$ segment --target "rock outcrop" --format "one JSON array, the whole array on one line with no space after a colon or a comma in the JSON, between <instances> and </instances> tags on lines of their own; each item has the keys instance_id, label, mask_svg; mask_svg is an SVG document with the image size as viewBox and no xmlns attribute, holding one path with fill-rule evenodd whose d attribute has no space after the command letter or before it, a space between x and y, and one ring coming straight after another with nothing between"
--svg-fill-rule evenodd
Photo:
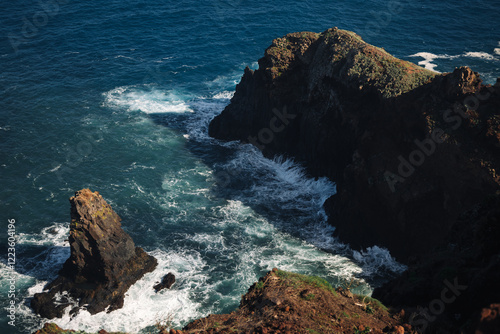
<instances>
[{"instance_id":1,"label":"rock outcrop","mask_svg":"<svg viewBox=\"0 0 500 334\"><path fill-rule=\"evenodd\" d=\"M214 314L207 317L195 320L188 324L181 330L171 328L167 325L156 325L152 333L165 334L252 333L344 333L348 334L371 333L404 333L411 334L415 333L411 326L403 321L400 312L388 310L385 306L375 299L365 296L337 292L328 282L321 278L283 271L274 268L250 287L247 293L242 296L239 308L229 314ZM54 324L48 323L40 330L33 334L63 334L71 332L63 330Z\"/></svg>"},{"instance_id":2,"label":"rock outcrop","mask_svg":"<svg viewBox=\"0 0 500 334\"><path fill-rule=\"evenodd\" d=\"M466 67L458 68L452 73L438 74L393 57L382 49L367 44L356 34L334 28L319 34L307 32L290 34L275 40L259 61L259 69L253 71L247 68L229 105L209 125L209 135L219 139L249 142L261 149L266 156L286 155L304 163L311 175L328 177L337 184L337 193L324 203L331 222L341 240L348 242L356 249L377 245L386 247L400 260L430 252L444 240L460 215L500 188L497 171L500 165L500 86L484 86L478 74Z\"/></svg>"},{"instance_id":3,"label":"rock outcrop","mask_svg":"<svg viewBox=\"0 0 500 334\"><path fill-rule=\"evenodd\" d=\"M393 57L383 50L367 44L356 34L334 28L319 34L306 32L290 34L275 40L259 61L259 69L253 71L247 68L229 105L210 124L209 135L222 140L239 140L254 144L268 157L286 155L304 163L311 175L328 177L337 184L337 194L326 200L325 207L330 220L341 240L349 242L354 249L377 245L387 247L396 258L409 264L409 270L373 293L386 304L406 308L406 319L420 329L474 332L475 315L484 309L477 330L497 327L496 306L490 306L500 301L500 262L499 171L500 165L500 78L494 86L483 84L478 74L466 67L457 68L453 73L438 74Z\"/></svg>"},{"instance_id":4,"label":"rock outcrop","mask_svg":"<svg viewBox=\"0 0 500 334\"><path fill-rule=\"evenodd\" d=\"M170 289L171 287L175 282L175 275L171 273L167 273L162 279L161 282L160 282L153 287L156 293L164 289Z\"/></svg>"},{"instance_id":5,"label":"rock outcrop","mask_svg":"<svg viewBox=\"0 0 500 334\"><path fill-rule=\"evenodd\" d=\"M104 311L110 312L123 306L124 296L129 287L142 277L145 273L153 271L157 264L156 259L144 252L142 248L135 246L133 240L121 227L120 218L98 192L92 192L88 189L83 189L70 198L71 208L71 219L69 240L71 251L70 257L64 264L57 279L46 286L44 292L35 294L31 304L34 311L41 316L49 319L62 316L66 307L73 306L72 312L76 312L82 307L92 314Z\"/></svg>"},{"instance_id":6,"label":"rock outcrop","mask_svg":"<svg viewBox=\"0 0 500 334\"><path fill-rule=\"evenodd\" d=\"M369 297L356 295L346 297L336 292L327 282L320 278L292 273L274 269L252 286L242 298L239 308L230 314L214 314L202 319L195 320L182 329L182 333L332 333L406 333L415 333L409 324L404 323L398 313L389 311L386 307L376 300Z\"/></svg>"}]
</instances>

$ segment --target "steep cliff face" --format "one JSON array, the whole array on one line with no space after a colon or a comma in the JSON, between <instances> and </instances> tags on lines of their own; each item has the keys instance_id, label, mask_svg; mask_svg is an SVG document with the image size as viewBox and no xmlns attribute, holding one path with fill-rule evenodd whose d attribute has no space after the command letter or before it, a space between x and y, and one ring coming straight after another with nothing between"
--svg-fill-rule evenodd
<instances>
[{"instance_id":1,"label":"steep cliff face","mask_svg":"<svg viewBox=\"0 0 500 334\"><path fill-rule=\"evenodd\" d=\"M91 315L105 310L109 312L122 307L124 296L129 287L146 273L155 269L157 262L155 258L147 254L139 247L135 247L133 240L121 227L120 218L98 192L92 192L88 189L83 189L70 198L71 208L70 241L71 255L59 273L59 277L47 286L45 292L36 294L32 300L31 305L35 312L46 318L62 317L65 308L75 301L78 305L71 312L77 312L80 307L84 307Z\"/></svg>"},{"instance_id":2,"label":"steep cliff face","mask_svg":"<svg viewBox=\"0 0 500 334\"><path fill-rule=\"evenodd\" d=\"M209 135L222 140L239 140L256 145L268 158L281 153L303 162L313 176L328 176L336 183L338 192L324 204L330 220L341 240L346 241L356 248L378 245L387 247L398 259L403 260L413 255L429 252L443 241L460 214L499 189L497 170L500 165L500 86L483 86L478 74L465 67L448 74L438 75L413 64L393 57L382 49L369 45L354 33L333 28L319 34L307 32L290 34L275 40L259 61L259 69L254 71L247 68L229 106L210 123Z\"/></svg>"}]
</instances>

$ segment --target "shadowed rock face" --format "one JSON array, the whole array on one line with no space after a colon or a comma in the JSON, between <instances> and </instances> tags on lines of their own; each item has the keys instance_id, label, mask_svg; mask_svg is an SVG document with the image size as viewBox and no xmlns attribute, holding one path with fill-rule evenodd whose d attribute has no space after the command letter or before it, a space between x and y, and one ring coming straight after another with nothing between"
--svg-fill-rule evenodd
<instances>
[{"instance_id":1,"label":"shadowed rock face","mask_svg":"<svg viewBox=\"0 0 500 334\"><path fill-rule=\"evenodd\" d=\"M259 61L259 69L254 71L247 68L229 105L210 123L209 134L217 139L247 141L262 150L267 157L284 154L304 163L311 175L328 177L337 184L337 194L325 202L325 208L338 236L356 249L377 245L386 247L400 260L430 252L444 241L460 214L468 210L499 189L497 170L500 166L500 86L483 86L478 74L465 67L459 68L452 73L438 74L393 57L383 50L366 43L354 33L333 28L319 34L308 32L290 34L275 40Z\"/></svg>"},{"instance_id":2,"label":"shadowed rock face","mask_svg":"<svg viewBox=\"0 0 500 334\"><path fill-rule=\"evenodd\" d=\"M83 189L70 198L71 208L71 220L69 241L71 250L71 256L65 263L59 273L59 277L47 286L45 292L35 294L31 304L35 312L46 318L61 317L66 307L72 303L79 304L71 312L77 311L79 307L85 306L86 310L93 314L106 310L110 312L123 306L124 295L128 288L146 273L154 270L157 264L156 258L148 255L139 247L135 247L133 240L121 227L120 218L98 192L92 192L88 189Z\"/></svg>"}]
</instances>

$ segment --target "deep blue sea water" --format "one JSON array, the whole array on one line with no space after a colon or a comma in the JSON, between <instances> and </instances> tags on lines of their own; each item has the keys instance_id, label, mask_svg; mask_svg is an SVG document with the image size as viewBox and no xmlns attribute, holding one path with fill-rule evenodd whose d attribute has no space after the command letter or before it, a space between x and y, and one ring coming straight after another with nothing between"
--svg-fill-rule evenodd
<instances>
[{"instance_id":1,"label":"deep blue sea water","mask_svg":"<svg viewBox=\"0 0 500 334\"><path fill-rule=\"evenodd\" d=\"M299 165L287 159L267 160L252 146L214 141L207 136L208 121L228 104L245 66L254 67L272 39L293 31L322 31L334 26L357 32L366 40L399 57L441 72L452 71L456 66L469 65L491 84L500 74L500 1L322 1L281 1L263 2L239 0L185 1L110 0L103 2L77 0L3 1L0 16L0 96L1 244L0 333L30 333L46 321L34 315L28 307L30 298L55 276L69 254L67 239L69 227L69 198L77 190L88 187L101 193L123 219L123 227L139 245L159 260L158 268L129 289L123 310L92 316L86 312L55 321L64 328L86 330L124 330L145 333L159 319L171 318L178 327L197 317L234 310L248 287L272 267L322 276L335 285L356 277L364 282L357 290L365 293L402 269L385 250L375 247L362 253L354 252L331 236L334 227L327 226L321 204L336 188L328 179L308 179ZM16 219L16 263L14 272L7 268L8 219ZM151 286L169 271L179 279L171 290L155 294ZM16 304L15 328L8 324L7 307L12 299ZM15 277L16 298L8 298L9 277Z\"/></svg>"}]
</instances>

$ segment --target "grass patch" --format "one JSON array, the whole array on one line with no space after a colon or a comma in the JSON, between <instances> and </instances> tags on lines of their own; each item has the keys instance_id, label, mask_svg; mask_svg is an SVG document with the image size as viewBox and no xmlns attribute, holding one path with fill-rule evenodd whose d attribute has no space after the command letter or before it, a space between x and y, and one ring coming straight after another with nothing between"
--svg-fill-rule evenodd
<instances>
[{"instance_id":1,"label":"grass patch","mask_svg":"<svg viewBox=\"0 0 500 334\"><path fill-rule=\"evenodd\" d=\"M381 302L377 299L367 296L360 295L356 295L356 296L359 300L360 301L368 305L372 311L373 314L373 310L381 310L387 312L388 310L388 308Z\"/></svg>"},{"instance_id":2,"label":"grass patch","mask_svg":"<svg viewBox=\"0 0 500 334\"><path fill-rule=\"evenodd\" d=\"M321 334L321 333L313 329L307 329L308 332L312 334Z\"/></svg>"},{"instance_id":3,"label":"grass patch","mask_svg":"<svg viewBox=\"0 0 500 334\"><path fill-rule=\"evenodd\" d=\"M327 281L322 278L315 276L310 276L278 270L277 276L284 280L290 281L293 285L297 286L304 285L308 285L319 288L337 295L335 289Z\"/></svg>"},{"instance_id":4,"label":"grass patch","mask_svg":"<svg viewBox=\"0 0 500 334\"><path fill-rule=\"evenodd\" d=\"M309 294L302 298L309 301L314 299L315 297L316 296L312 293Z\"/></svg>"},{"instance_id":5,"label":"grass patch","mask_svg":"<svg viewBox=\"0 0 500 334\"><path fill-rule=\"evenodd\" d=\"M371 328L367 326L368 327L366 327L362 330L355 326L354 327L354 333L357 334L367 334L371 332Z\"/></svg>"},{"instance_id":6,"label":"grass patch","mask_svg":"<svg viewBox=\"0 0 500 334\"><path fill-rule=\"evenodd\" d=\"M262 290L264 287L264 282L262 281L258 281L256 284L255 288L258 290Z\"/></svg>"}]
</instances>

